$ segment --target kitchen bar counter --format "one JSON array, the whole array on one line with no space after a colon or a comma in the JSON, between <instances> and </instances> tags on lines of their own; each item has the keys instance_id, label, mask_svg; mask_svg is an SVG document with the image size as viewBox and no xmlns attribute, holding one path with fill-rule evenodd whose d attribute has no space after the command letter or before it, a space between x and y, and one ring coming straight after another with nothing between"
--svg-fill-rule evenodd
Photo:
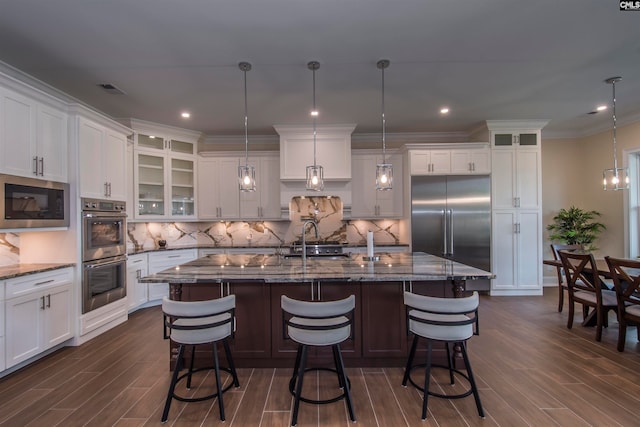
<instances>
[{"instance_id":1,"label":"kitchen bar counter","mask_svg":"<svg viewBox=\"0 0 640 427\"><path fill-rule=\"evenodd\" d=\"M296 352L296 345L284 336L280 303L283 295L305 301L331 301L355 295L354 337L341 345L347 366L402 366L406 360L408 339L403 298L404 291L440 297L454 297L464 294L467 280L494 278L492 273L427 254L408 253L377 253L381 260L373 262L364 261L361 254L337 258L309 257L305 264L301 258L287 258L281 255L232 254L207 256L139 279L144 282L168 282L170 286L170 298L174 300L194 301L218 298L232 294L236 296L235 318L237 327L231 345L236 367L292 367ZM211 360L211 346L198 346L195 357L199 366L206 366ZM318 351L310 355L310 364L320 365L331 361L331 354ZM171 359L175 363L175 346L172 342Z\"/></svg>"},{"instance_id":2,"label":"kitchen bar counter","mask_svg":"<svg viewBox=\"0 0 640 427\"><path fill-rule=\"evenodd\" d=\"M289 258L283 255L245 254L230 254L210 255L170 269L142 278L141 282L164 282L176 284L185 283L215 283L254 280L264 281L266 283L293 283L317 281L360 281L369 282L384 281L462 281L480 279L491 279L495 277L492 273L429 254L404 252L406 253L377 253L379 261L365 261L362 254L353 254L349 256L327 259L323 257L308 257L305 264L300 257Z\"/></svg>"}]
</instances>

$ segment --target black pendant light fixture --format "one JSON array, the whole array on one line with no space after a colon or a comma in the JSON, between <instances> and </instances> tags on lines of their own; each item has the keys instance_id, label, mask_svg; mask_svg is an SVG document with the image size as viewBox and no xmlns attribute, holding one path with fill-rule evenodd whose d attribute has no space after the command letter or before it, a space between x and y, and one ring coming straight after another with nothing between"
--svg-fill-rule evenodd
<instances>
[{"instance_id":1,"label":"black pendant light fixture","mask_svg":"<svg viewBox=\"0 0 640 427\"><path fill-rule=\"evenodd\" d=\"M312 191L321 191L324 189L323 173L323 167L316 164L316 148L317 138L316 119L318 115L318 112L316 108L316 93L315 76L316 70L320 68L320 63L316 61L310 61L307 65L308 69L312 70L313 76L313 105L311 113L313 124L313 165L306 167L306 189Z\"/></svg>"},{"instance_id":2,"label":"black pendant light fixture","mask_svg":"<svg viewBox=\"0 0 640 427\"><path fill-rule=\"evenodd\" d=\"M245 192L252 192L256 190L255 167L248 164L248 119L247 96L247 82L246 73L252 69L251 63L246 62L240 62L238 65L241 71L243 71L244 77L244 113L245 111L244 119L245 141L245 162L244 166L240 165L238 168L239 186L240 191Z\"/></svg>"},{"instance_id":3,"label":"black pendant light fixture","mask_svg":"<svg viewBox=\"0 0 640 427\"><path fill-rule=\"evenodd\" d=\"M385 81L384 77L385 69L389 67L391 61L384 59L377 62L377 68L381 70L382 76L381 90L382 96L381 108L382 114L381 113L382 129L382 163L377 164L376 169L376 189L382 191L391 190L393 182L393 169L392 164L386 162L386 130L385 107Z\"/></svg>"},{"instance_id":4,"label":"black pendant light fixture","mask_svg":"<svg viewBox=\"0 0 640 427\"><path fill-rule=\"evenodd\" d=\"M616 123L616 102L615 85L623 79L619 76L606 79L605 82L612 85L613 99L612 105L613 111L612 115L613 119L613 168L603 170L603 188L605 191L610 190L622 190L629 189L629 172L627 168L619 168L617 160Z\"/></svg>"}]
</instances>

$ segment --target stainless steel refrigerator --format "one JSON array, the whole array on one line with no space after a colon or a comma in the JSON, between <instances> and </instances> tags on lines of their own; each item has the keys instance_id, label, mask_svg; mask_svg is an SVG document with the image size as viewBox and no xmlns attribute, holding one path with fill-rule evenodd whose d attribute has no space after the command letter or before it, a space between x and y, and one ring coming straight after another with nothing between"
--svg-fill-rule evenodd
<instances>
[{"instance_id":1,"label":"stainless steel refrigerator","mask_svg":"<svg viewBox=\"0 0 640 427\"><path fill-rule=\"evenodd\" d=\"M412 250L424 252L446 258L490 272L491 207L490 198L490 177L486 175L456 175L454 176L411 176L411 195L412 213L411 220Z\"/></svg>"}]
</instances>

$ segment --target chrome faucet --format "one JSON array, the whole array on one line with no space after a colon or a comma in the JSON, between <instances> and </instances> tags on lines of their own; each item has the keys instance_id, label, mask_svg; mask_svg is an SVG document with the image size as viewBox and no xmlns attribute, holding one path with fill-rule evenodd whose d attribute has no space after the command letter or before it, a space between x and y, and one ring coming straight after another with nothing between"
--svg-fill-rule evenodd
<instances>
[{"instance_id":1,"label":"chrome faucet","mask_svg":"<svg viewBox=\"0 0 640 427\"><path fill-rule=\"evenodd\" d=\"M306 230L308 224L312 224L314 229L315 229L315 233L316 239L319 239L319 232L318 227L316 222L312 220L308 220L303 223L302 228L302 254L303 266L307 267L306 266L306 257L307 253L306 248L306 239L305 234L306 234L305 230Z\"/></svg>"}]
</instances>

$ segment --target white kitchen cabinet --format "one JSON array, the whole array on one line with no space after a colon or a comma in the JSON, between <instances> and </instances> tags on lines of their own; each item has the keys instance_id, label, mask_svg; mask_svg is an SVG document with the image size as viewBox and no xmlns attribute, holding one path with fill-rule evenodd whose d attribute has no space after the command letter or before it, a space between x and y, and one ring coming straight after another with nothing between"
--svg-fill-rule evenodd
<instances>
[{"instance_id":1,"label":"white kitchen cabinet","mask_svg":"<svg viewBox=\"0 0 640 427\"><path fill-rule=\"evenodd\" d=\"M136 254L128 256L127 265L127 291L128 309L130 313L148 301L148 283L142 283L138 280L148 274L148 265L147 254Z\"/></svg>"},{"instance_id":2,"label":"white kitchen cabinet","mask_svg":"<svg viewBox=\"0 0 640 427\"><path fill-rule=\"evenodd\" d=\"M495 210L492 215L493 240L492 261L492 272L497 276L491 282L492 295L526 292L540 293L542 278L542 254L539 249L542 238L542 230L539 211L535 210Z\"/></svg>"},{"instance_id":3,"label":"white kitchen cabinet","mask_svg":"<svg viewBox=\"0 0 640 427\"><path fill-rule=\"evenodd\" d=\"M376 165L382 162L382 154L352 154L352 196L351 219L392 218L402 217L403 211L403 165L402 154L387 155L386 162L393 164L393 186L391 190L377 191L375 182L376 174Z\"/></svg>"},{"instance_id":4,"label":"white kitchen cabinet","mask_svg":"<svg viewBox=\"0 0 640 427\"><path fill-rule=\"evenodd\" d=\"M8 89L0 88L0 154L0 172L8 174L63 182L67 182L67 155L68 151L67 134L67 114L61 108L54 108Z\"/></svg>"},{"instance_id":5,"label":"white kitchen cabinet","mask_svg":"<svg viewBox=\"0 0 640 427\"><path fill-rule=\"evenodd\" d=\"M127 183L128 176L126 172L127 134L114 130L83 117L78 117L79 159L80 176L79 183L81 196L102 199L106 198L121 201L126 201Z\"/></svg>"},{"instance_id":6,"label":"white kitchen cabinet","mask_svg":"<svg viewBox=\"0 0 640 427\"><path fill-rule=\"evenodd\" d=\"M198 249L198 257L200 258L205 257L209 255L217 255L226 254L225 249L221 247L222 248L202 248Z\"/></svg>"},{"instance_id":7,"label":"white kitchen cabinet","mask_svg":"<svg viewBox=\"0 0 640 427\"><path fill-rule=\"evenodd\" d=\"M73 337L74 306L73 301L73 272L71 268L30 275L6 281L6 299L5 303L6 319L6 334L5 338L6 352L6 368L9 368L65 341Z\"/></svg>"},{"instance_id":8,"label":"white kitchen cabinet","mask_svg":"<svg viewBox=\"0 0 640 427\"><path fill-rule=\"evenodd\" d=\"M280 208L280 180L279 175L280 171L279 162L279 158L276 153L272 155L266 155L254 156L249 159L256 169L256 191L250 192L240 192L240 218L247 220L259 220L280 219L281 215ZM241 164L244 165L242 159L240 159Z\"/></svg>"},{"instance_id":9,"label":"white kitchen cabinet","mask_svg":"<svg viewBox=\"0 0 640 427\"><path fill-rule=\"evenodd\" d=\"M198 258L198 249L183 249L181 250L171 250L151 252L148 255L148 273L153 274L179 265L194 260ZM155 301L160 300L165 296L169 296L169 287L168 283L148 283L148 301Z\"/></svg>"},{"instance_id":10,"label":"white kitchen cabinet","mask_svg":"<svg viewBox=\"0 0 640 427\"><path fill-rule=\"evenodd\" d=\"M240 193L238 179L238 168L240 159L236 156L231 157L223 156L218 157L199 157L198 162L198 220L205 220L240 219Z\"/></svg>"},{"instance_id":11,"label":"white kitchen cabinet","mask_svg":"<svg viewBox=\"0 0 640 427\"><path fill-rule=\"evenodd\" d=\"M316 128L316 147L315 152L316 164L323 166L325 180L350 180L352 176L351 171L351 135L356 125L343 125L339 126L319 125ZM306 180L306 167L314 164L314 147L313 132L310 126L296 126L276 125L274 127L280 136L280 180Z\"/></svg>"},{"instance_id":12,"label":"white kitchen cabinet","mask_svg":"<svg viewBox=\"0 0 640 427\"><path fill-rule=\"evenodd\" d=\"M195 218L196 164L195 147L193 143L172 139L166 139L138 133L136 137L136 143L134 151L136 192L136 218L141 219L174 218L184 219Z\"/></svg>"},{"instance_id":13,"label":"white kitchen cabinet","mask_svg":"<svg viewBox=\"0 0 640 427\"><path fill-rule=\"evenodd\" d=\"M542 293L542 230L541 193L541 153L540 142L541 128L547 123L543 121L522 122L502 121L487 121L491 140L491 162L493 166L491 183L492 211L492 272L496 274L496 279L491 281L491 295L529 295Z\"/></svg>"},{"instance_id":14,"label":"white kitchen cabinet","mask_svg":"<svg viewBox=\"0 0 640 427\"><path fill-rule=\"evenodd\" d=\"M433 150L411 150L409 160L410 158L410 171L411 175L449 174L451 171L451 150L447 149L437 149Z\"/></svg>"},{"instance_id":15,"label":"white kitchen cabinet","mask_svg":"<svg viewBox=\"0 0 640 427\"><path fill-rule=\"evenodd\" d=\"M491 173L491 152L488 145L483 148L469 149L455 149L451 150L451 174L487 174Z\"/></svg>"},{"instance_id":16,"label":"white kitchen cabinet","mask_svg":"<svg viewBox=\"0 0 640 427\"><path fill-rule=\"evenodd\" d=\"M4 302L5 285L3 281L0 281L0 372L5 370L6 366L5 359L5 300Z\"/></svg>"}]
</instances>

